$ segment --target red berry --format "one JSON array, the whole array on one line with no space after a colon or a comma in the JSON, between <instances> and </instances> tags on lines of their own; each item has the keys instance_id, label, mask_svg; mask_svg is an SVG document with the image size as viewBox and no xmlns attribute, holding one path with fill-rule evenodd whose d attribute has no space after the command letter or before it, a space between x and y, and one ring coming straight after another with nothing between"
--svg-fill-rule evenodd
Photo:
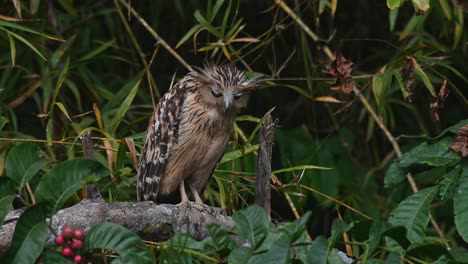
<instances>
[{"instance_id":1,"label":"red berry","mask_svg":"<svg viewBox=\"0 0 468 264\"><path fill-rule=\"evenodd\" d=\"M64 247L61 252L61 254L65 257L69 257L73 256L73 250L69 247Z\"/></svg>"},{"instance_id":2,"label":"red berry","mask_svg":"<svg viewBox=\"0 0 468 264\"><path fill-rule=\"evenodd\" d=\"M72 241L71 248L76 249L81 249L83 245L83 242L80 240L73 238Z\"/></svg>"},{"instance_id":3,"label":"red berry","mask_svg":"<svg viewBox=\"0 0 468 264\"><path fill-rule=\"evenodd\" d=\"M81 229L77 229L75 230L74 231L74 236L76 239L83 240L83 239L85 235L84 231Z\"/></svg>"},{"instance_id":4,"label":"red berry","mask_svg":"<svg viewBox=\"0 0 468 264\"><path fill-rule=\"evenodd\" d=\"M54 238L56 239L54 240L56 245L61 246L65 244L65 240L63 236L62 235L58 235Z\"/></svg>"},{"instance_id":5,"label":"red berry","mask_svg":"<svg viewBox=\"0 0 468 264\"><path fill-rule=\"evenodd\" d=\"M76 255L73 260L75 263L81 263L82 261L82 256L80 255Z\"/></svg>"},{"instance_id":6,"label":"red berry","mask_svg":"<svg viewBox=\"0 0 468 264\"><path fill-rule=\"evenodd\" d=\"M67 239L71 239L73 236L73 229L67 226L65 227L63 227L62 232L62 236Z\"/></svg>"}]
</instances>

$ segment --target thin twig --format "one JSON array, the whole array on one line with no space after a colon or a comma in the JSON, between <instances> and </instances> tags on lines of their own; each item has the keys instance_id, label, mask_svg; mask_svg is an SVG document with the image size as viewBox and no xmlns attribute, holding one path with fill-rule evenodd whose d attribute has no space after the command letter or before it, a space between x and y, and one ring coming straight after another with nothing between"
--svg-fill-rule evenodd
<instances>
[{"instance_id":1,"label":"thin twig","mask_svg":"<svg viewBox=\"0 0 468 264\"><path fill-rule=\"evenodd\" d=\"M123 0L119 0L119 2L127 8L132 14L132 15L136 17L143 26L157 41L160 44L172 55L188 70L191 70L191 66L169 45L163 38L161 38L157 32L149 26L147 22L129 5Z\"/></svg>"}]
</instances>

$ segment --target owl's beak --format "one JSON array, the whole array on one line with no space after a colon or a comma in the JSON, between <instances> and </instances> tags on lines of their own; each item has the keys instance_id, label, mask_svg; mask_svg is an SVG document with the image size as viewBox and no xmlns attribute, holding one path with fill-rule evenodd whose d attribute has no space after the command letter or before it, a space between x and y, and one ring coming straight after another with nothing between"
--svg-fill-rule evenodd
<instances>
[{"instance_id":1,"label":"owl's beak","mask_svg":"<svg viewBox=\"0 0 468 264\"><path fill-rule=\"evenodd\" d=\"M231 104L230 99L231 98L225 97L224 98L224 110L226 114L228 112L230 108L230 102Z\"/></svg>"}]
</instances>

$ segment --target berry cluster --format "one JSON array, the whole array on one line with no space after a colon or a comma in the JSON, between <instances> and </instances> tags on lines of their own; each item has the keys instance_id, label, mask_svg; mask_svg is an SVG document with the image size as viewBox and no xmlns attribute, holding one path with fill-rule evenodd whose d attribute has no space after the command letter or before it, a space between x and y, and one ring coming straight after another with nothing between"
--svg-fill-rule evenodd
<instances>
[{"instance_id":1,"label":"berry cluster","mask_svg":"<svg viewBox=\"0 0 468 264\"><path fill-rule=\"evenodd\" d=\"M58 246L63 246L61 253L64 257L71 258L72 256L75 263L80 263L83 261L83 257L78 253L83 246L83 240L85 236L83 229L76 229L74 230L67 226L62 228L62 234L55 236L55 244Z\"/></svg>"}]
</instances>

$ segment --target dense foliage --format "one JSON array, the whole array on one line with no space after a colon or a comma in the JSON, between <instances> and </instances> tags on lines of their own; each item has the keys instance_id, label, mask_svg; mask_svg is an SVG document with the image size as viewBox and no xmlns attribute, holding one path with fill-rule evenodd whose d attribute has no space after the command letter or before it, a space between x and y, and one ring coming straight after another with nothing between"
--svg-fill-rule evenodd
<instances>
[{"instance_id":1,"label":"dense foliage","mask_svg":"<svg viewBox=\"0 0 468 264\"><path fill-rule=\"evenodd\" d=\"M232 62L254 75L265 74L266 84L252 95L248 108L237 118L231 140L203 198L209 205L221 207L231 212L238 227L229 233L214 225L206 226L211 236L198 242L183 233L166 242L142 241L137 235L119 225L104 223L91 229L84 238L83 253L93 252L93 261L150 263L154 261L259 263L342 263L339 250L364 263L467 263L468 221L468 172L467 151L468 123L467 78L468 68L466 19L464 1L426 0L348 1L328 0L306 1L243 1L239 0L175 1L71 1L12 0L3 2L0 12L0 221L13 208L28 208L18 221L10 248L4 257L7 263L65 262L58 248L43 248L48 230L47 217L83 199L83 186L96 181L106 202L135 200L135 170L145 129L154 104L174 80L183 76L191 65L201 65L203 61ZM268 111L281 121L275 139L272 179L272 224L262 209L253 206L257 133ZM84 158L80 137L87 131L92 131L96 161ZM233 234L242 240L240 244L232 238Z\"/></svg>"}]
</instances>

